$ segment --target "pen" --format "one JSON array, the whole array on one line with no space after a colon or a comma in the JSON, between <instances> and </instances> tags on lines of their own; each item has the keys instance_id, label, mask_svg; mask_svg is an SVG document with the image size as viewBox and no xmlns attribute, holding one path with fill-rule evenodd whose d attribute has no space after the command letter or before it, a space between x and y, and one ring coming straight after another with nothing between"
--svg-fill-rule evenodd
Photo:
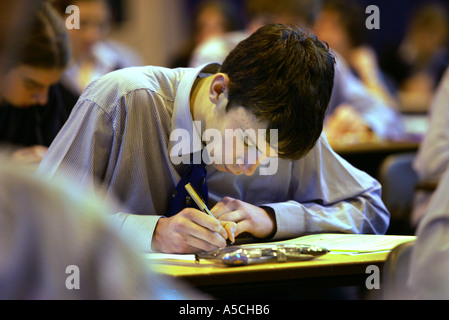
<instances>
[{"instance_id":1,"label":"pen","mask_svg":"<svg viewBox=\"0 0 449 320\"><path fill-rule=\"evenodd\" d=\"M201 211L205 212L210 216L213 218L221 225L217 218L211 213L207 206L202 199L198 194L190 183L185 184L185 188L194 201L200 209ZM227 241L227 245L229 245L233 244L228 238Z\"/></svg>"},{"instance_id":2,"label":"pen","mask_svg":"<svg viewBox=\"0 0 449 320\"><path fill-rule=\"evenodd\" d=\"M191 185L192 184L188 183L185 186L185 188L189 194L195 202L200 209L201 210L204 212L205 212L218 221L218 218L217 220L210 211L207 206L202 199Z\"/></svg>"}]
</instances>

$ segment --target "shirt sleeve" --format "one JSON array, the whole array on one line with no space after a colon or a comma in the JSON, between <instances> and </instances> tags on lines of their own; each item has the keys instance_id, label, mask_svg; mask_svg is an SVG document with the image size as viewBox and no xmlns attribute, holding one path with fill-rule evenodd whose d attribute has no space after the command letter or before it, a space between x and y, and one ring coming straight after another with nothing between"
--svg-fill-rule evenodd
<instances>
[{"instance_id":1,"label":"shirt sleeve","mask_svg":"<svg viewBox=\"0 0 449 320\"><path fill-rule=\"evenodd\" d=\"M335 153L322 135L315 148L301 161L297 161L292 168L292 178L290 184L291 201L266 204L275 211L277 226L276 239L296 237L306 233L331 232L383 234L387 231L390 215L381 199L381 187L378 181L354 167Z\"/></svg>"},{"instance_id":2,"label":"shirt sleeve","mask_svg":"<svg viewBox=\"0 0 449 320\"><path fill-rule=\"evenodd\" d=\"M53 142L38 169L37 173L49 177L62 173L76 183L83 185L85 184L91 186L96 184L95 179L101 179L104 175L106 170L106 166L112 144L112 126L111 119L97 106L88 100L78 102L68 120ZM76 163L76 167L71 165ZM91 138L95 135L95 139Z\"/></svg>"},{"instance_id":3,"label":"shirt sleeve","mask_svg":"<svg viewBox=\"0 0 449 320\"><path fill-rule=\"evenodd\" d=\"M449 265L449 197L447 197L447 191L449 187L449 171L446 171L431 201L424 217L420 223L416 233L417 237L412 253L410 261L410 268L408 284L413 291L418 294L419 299L449 299L449 277L447 276Z\"/></svg>"},{"instance_id":4,"label":"shirt sleeve","mask_svg":"<svg viewBox=\"0 0 449 320\"><path fill-rule=\"evenodd\" d=\"M65 178L78 185L89 187L98 192L100 197L104 197L106 202L118 202L113 188L108 188L110 172L115 170L115 160L120 148L121 133L113 122L111 117L99 106L90 100L86 99L79 101L67 123L52 144L38 169L37 174L46 179L57 175ZM137 249L143 252L151 252L151 241L159 216L143 215L136 215L117 211L111 218L114 227L134 244Z\"/></svg>"},{"instance_id":5,"label":"shirt sleeve","mask_svg":"<svg viewBox=\"0 0 449 320\"><path fill-rule=\"evenodd\" d=\"M111 216L113 227L120 232L121 235L126 238L137 251L145 253L152 252L152 240L155 228L161 216L138 215L121 212L119 212Z\"/></svg>"},{"instance_id":6,"label":"shirt sleeve","mask_svg":"<svg viewBox=\"0 0 449 320\"><path fill-rule=\"evenodd\" d=\"M448 69L437 91L431 106L428 129L418 151L417 156L414 162L414 168L417 172L421 180L434 181L438 181L442 175L449 166L449 111L448 105L449 97L449 69Z\"/></svg>"}]
</instances>

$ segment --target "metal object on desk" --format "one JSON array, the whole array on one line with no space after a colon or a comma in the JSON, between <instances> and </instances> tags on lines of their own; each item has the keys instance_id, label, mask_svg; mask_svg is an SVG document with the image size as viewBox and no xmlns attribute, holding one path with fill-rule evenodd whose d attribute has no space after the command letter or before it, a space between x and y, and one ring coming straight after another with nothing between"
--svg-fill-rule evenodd
<instances>
[{"instance_id":1,"label":"metal object on desk","mask_svg":"<svg viewBox=\"0 0 449 320\"><path fill-rule=\"evenodd\" d=\"M230 266L235 266L259 264L277 262L288 262L308 260L327 254L330 250L321 247L310 245L293 244L289 245L266 245L237 246L232 246L206 252L197 253L195 256L198 263L202 259Z\"/></svg>"}]
</instances>

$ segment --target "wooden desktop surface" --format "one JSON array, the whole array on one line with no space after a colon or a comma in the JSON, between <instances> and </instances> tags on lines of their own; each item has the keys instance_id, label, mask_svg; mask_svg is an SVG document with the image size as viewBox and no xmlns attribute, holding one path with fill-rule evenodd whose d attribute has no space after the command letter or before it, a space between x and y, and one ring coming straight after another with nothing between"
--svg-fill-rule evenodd
<instances>
[{"instance_id":1,"label":"wooden desktop surface","mask_svg":"<svg viewBox=\"0 0 449 320\"><path fill-rule=\"evenodd\" d=\"M379 178L379 171L383 162L389 155L405 153L416 153L419 147L419 141L404 140L402 141L390 141L366 143L361 143L350 145L333 145L332 147L335 152L354 166L359 169L366 172L374 178Z\"/></svg>"},{"instance_id":2,"label":"wooden desktop surface","mask_svg":"<svg viewBox=\"0 0 449 320\"><path fill-rule=\"evenodd\" d=\"M389 141L379 142L361 143L346 145L334 145L332 146L335 152L341 155L347 155L376 153L396 153L414 151L418 149L419 145L419 141L409 141L405 140L403 141Z\"/></svg>"},{"instance_id":3,"label":"wooden desktop surface","mask_svg":"<svg viewBox=\"0 0 449 320\"><path fill-rule=\"evenodd\" d=\"M290 280L307 279L323 277L338 277L342 276L366 274L366 267L369 265L378 265L380 268L386 259L388 252L380 252L376 253L350 255L344 254L336 254L330 253L312 260L304 261L265 264L241 266L230 266L216 265L202 261L198 263L173 260L154 261L154 269L158 272L170 277L184 280L195 286L202 286L219 285L237 283L242 284L256 282L266 282L284 280Z\"/></svg>"},{"instance_id":4,"label":"wooden desktop surface","mask_svg":"<svg viewBox=\"0 0 449 320\"><path fill-rule=\"evenodd\" d=\"M366 279L369 275L366 270L368 266L375 265L381 271L389 252L380 252L358 255L330 254L308 261L276 263L233 267L201 263L178 261L156 261L153 265L155 272L186 283L206 295L218 299L307 299L363 299Z\"/></svg>"},{"instance_id":5,"label":"wooden desktop surface","mask_svg":"<svg viewBox=\"0 0 449 320\"><path fill-rule=\"evenodd\" d=\"M228 266L211 262L207 260L196 262L193 255L181 255L147 254L145 256L155 272L177 280L181 280L198 289L217 298L245 298L249 297L278 298L289 294L298 297L310 297L310 292L338 288L350 287L365 288L366 279L372 274L367 269L368 265L378 267L380 279L383 266L393 248L401 243L415 240L414 236L364 235L338 234L317 234L284 241L270 243L270 245L278 244L307 243L319 246L326 243L331 252L313 259L304 261L270 263L241 266Z\"/></svg>"}]
</instances>

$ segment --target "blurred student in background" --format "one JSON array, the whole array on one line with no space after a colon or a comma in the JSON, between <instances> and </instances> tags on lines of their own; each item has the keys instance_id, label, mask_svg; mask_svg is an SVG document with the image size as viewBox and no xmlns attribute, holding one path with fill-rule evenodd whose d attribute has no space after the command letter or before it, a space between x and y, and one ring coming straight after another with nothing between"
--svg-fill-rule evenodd
<instances>
[{"instance_id":1,"label":"blurred student in background","mask_svg":"<svg viewBox=\"0 0 449 320\"><path fill-rule=\"evenodd\" d=\"M358 77L372 94L381 99L387 104L393 107L397 107L397 101L390 92L383 78L382 72L378 65L376 53L366 41L366 33L365 22L366 16L364 10L359 1L355 0L324 0L322 9L316 20L314 27L314 32L321 38L328 43L330 47L344 58L352 72Z\"/></svg>"},{"instance_id":2,"label":"blurred student in background","mask_svg":"<svg viewBox=\"0 0 449 320\"><path fill-rule=\"evenodd\" d=\"M272 23L281 23L289 25L308 26L312 24L319 9L320 1L306 0L282 0L278 1L264 0L248 0L246 3L247 24L245 29L225 33L216 36L204 41L195 48L188 66L195 67L212 62L223 62L230 51L240 42L262 26Z\"/></svg>"},{"instance_id":3,"label":"blurred student in background","mask_svg":"<svg viewBox=\"0 0 449 320\"><path fill-rule=\"evenodd\" d=\"M174 68L179 67L187 67L191 58L192 53L195 47L214 37L223 35L225 33L243 29L243 18L238 14L239 10L228 0L206 0L201 2L194 8L192 31L193 35L191 39L184 44L180 51L172 59L170 67Z\"/></svg>"},{"instance_id":4,"label":"blurred student in background","mask_svg":"<svg viewBox=\"0 0 449 320\"><path fill-rule=\"evenodd\" d=\"M399 139L403 133L402 120L396 110L381 99L370 93L363 83L352 73L344 59L337 52L337 60L334 87L325 122L324 130L331 145L347 144L388 139ZM259 27L268 23L282 23L299 26L305 29L312 28L321 9L321 1L311 0L281 0L277 1L263 0L247 0L248 24L245 31L229 33L220 37L216 37L202 44L195 49L190 65L194 67L210 62L222 62L225 56L235 47L237 43L245 38Z\"/></svg>"},{"instance_id":5,"label":"blurred student in background","mask_svg":"<svg viewBox=\"0 0 449 320\"><path fill-rule=\"evenodd\" d=\"M33 10L28 31L16 41L17 46L11 47L11 51L4 60L1 77L3 81L0 90L0 141L4 147L9 146L17 150L11 155L14 160L36 166L40 161L56 135L64 124L79 96L72 93L60 83L60 79L70 59L70 46L65 26L60 16L50 5L46 4L38 9Z\"/></svg>"},{"instance_id":6,"label":"blurred student in background","mask_svg":"<svg viewBox=\"0 0 449 320\"><path fill-rule=\"evenodd\" d=\"M109 72L117 70L122 68L141 65L142 63L140 55L124 45L108 38L112 24L111 19L111 8L106 0L52 0L53 4L64 18L70 17L66 12L68 6L73 5L79 8L79 16L80 24L79 29L75 28L68 29L72 50L72 60L63 75L62 82L75 93L79 95L90 82Z\"/></svg>"},{"instance_id":7,"label":"blurred student in background","mask_svg":"<svg viewBox=\"0 0 449 320\"><path fill-rule=\"evenodd\" d=\"M446 6L437 3L425 3L416 7L409 21L406 32L400 44L385 51L380 60L381 67L396 83L401 106L404 111L414 111L427 112L434 92L449 62L449 16Z\"/></svg>"},{"instance_id":8,"label":"blurred student in background","mask_svg":"<svg viewBox=\"0 0 449 320\"><path fill-rule=\"evenodd\" d=\"M12 49L13 48L18 45L19 40L23 37L26 30L28 30L31 15L37 5L37 1L32 1L19 0L15 1L1 1L0 4L0 74L4 74L8 68L7 64L11 57L14 53ZM0 87L2 87L6 82L3 77L0 77Z\"/></svg>"},{"instance_id":9,"label":"blurred student in background","mask_svg":"<svg viewBox=\"0 0 449 320\"><path fill-rule=\"evenodd\" d=\"M357 3L353 1L349 2L336 0L325 0L314 24L313 29L317 36L328 42L331 48L337 53L339 69L335 77L334 93L329 106L329 111L324 130L332 145L348 144L400 139L404 134L401 116L397 111L395 101L389 93L381 78L374 51L364 44L364 33L365 25L361 10Z\"/></svg>"},{"instance_id":10,"label":"blurred student in background","mask_svg":"<svg viewBox=\"0 0 449 320\"><path fill-rule=\"evenodd\" d=\"M417 230L417 239L414 245L410 261L410 267L407 285L410 289L408 293L413 292L416 298L421 300L428 299L449 299L449 278L447 274L449 266L449 198L446 193L449 188L449 169L442 176L437 189Z\"/></svg>"},{"instance_id":11,"label":"blurred student in background","mask_svg":"<svg viewBox=\"0 0 449 320\"><path fill-rule=\"evenodd\" d=\"M106 220L106 216L116 206L111 204L106 207L92 192L73 185L65 180L54 179L51 184L8 165L0 157L0 236L0 300L19 300L114 299L203 299L204 297L182 284L153 273L150 261L145 262L130 246L125 239L119 237L115 230Z\"/></svg>"},{"instance_id":12,"label":"blurred student in background","mask_svg":"<svg viewBox=\"0 0 449 320\"><path fill-rule=\"evenodd\" d=\"M416 157L414 161L413 166L418 175L419 181L434 185L438 183L445 171L449 170L449 67L445 73L442 79L430 106L429 115L429 124L428 129L421 143ZM413 211L412 216L412 225L416 227L422 218L430 200L433 190L426 190L422 189L416 191Z\"/></svg>"},{"instance_id":13,"label":"blurred student in background","mask_svg":"<svg viewBox=\"0 0 449 320\"><path fill-rule=\"evenodd\" d=\"M51 183L43 182L0 153L0 300L13 299L202 299L202 296L179 283L175 283L151 272L151 267L130 249L129 245L115 233L104 219L105 215L117 205L110 202L107 207L90 192L62 180L56 179ZM0 73L10 75L23 70L11 63L16 59L22 62L22 50L28 49L29 42L21 40L38 34L44 29L55 36L51 42L54 49L61 47L61 41L56 41L59 29L55 27L58 16L45 4L40 8L41 1L18 0L14 1L0 1ZM0 87L1 91L10 86L13 79L5 76L0 78ZM43 33L40 38L44 49L48 43L48 33ZM35 75L34 64L28 67L27 75ZM24 90L24 101L29 98ZM45 69L40 75L45 78ZM58 60L54 54L49 57ZM46 21L45 28L40 27ZM75 277L79 274L79 283Z\"/></svg>"},{"instance_id":14,"label":"blurred student in background","mask_svg":"<svg viewBox=\"0 0 449 320\"><path fill-rule=\"evenodd\" d=\"M449 199L448 195L449 185L449 76L449 67L445 72L430 106L429 115L429 129L420 145L413 167L417 173L420 183L426 183L428 188L420 188L416 191L411 223L416 230L417 238L413 246L409 260L405 260L408 254L404 254L399 260L399 255L393 256L397 262L408 270L398 269L398 274L407 275L403 283L405 290L393 290L389 294L392 299L449 299L449 277L447 276L449 265ZM402 277L397 276L398 284Z\"/></svg>"}]
</instances>

